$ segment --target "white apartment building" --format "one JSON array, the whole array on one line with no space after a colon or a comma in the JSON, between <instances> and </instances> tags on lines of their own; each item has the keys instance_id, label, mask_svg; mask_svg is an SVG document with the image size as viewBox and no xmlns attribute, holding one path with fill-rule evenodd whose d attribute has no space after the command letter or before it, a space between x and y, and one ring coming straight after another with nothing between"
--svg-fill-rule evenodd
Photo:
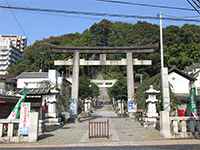
<instances>
[{"instance_id":1,"label":"white apartment building","mask_svg":"<svg viewBox=\"0 0 200 150\"><path fill-rule=\"evenodd\" d=\"M8 35L0 35L0 75L4 75L7 74L7 69L9 65L14 63L22 57L22 53L27 44L27 42L26 37L22 36Z\"/></svg>"}]
</instances>

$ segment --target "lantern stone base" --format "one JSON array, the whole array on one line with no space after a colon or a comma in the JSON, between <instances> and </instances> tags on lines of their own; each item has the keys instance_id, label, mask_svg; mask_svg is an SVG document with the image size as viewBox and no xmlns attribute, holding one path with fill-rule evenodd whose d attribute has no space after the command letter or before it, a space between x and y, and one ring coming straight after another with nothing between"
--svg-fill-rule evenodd
<instances>
[{"instance_id":1,"label":"lantern stone base","mask_svg":"<svg viewBox=\"0 0 200 150\"><path fill-rule=\"evenodd\" d=\"M144 124L143 124L145 128L156 128L157 122L157 117L146 117L142 120L144 120Z\"/></svg>"},{"instance_id":2,"label":"lantern stone base","mask_svg":"<svg viewBox=\"0 0 200 150\"><path fill-rule=\"evenodd\" d=\"M45 126L50 126L57 125L61 125L61 118L48 118L46 119L45 120Z\"/></svg>"}]
</instances>

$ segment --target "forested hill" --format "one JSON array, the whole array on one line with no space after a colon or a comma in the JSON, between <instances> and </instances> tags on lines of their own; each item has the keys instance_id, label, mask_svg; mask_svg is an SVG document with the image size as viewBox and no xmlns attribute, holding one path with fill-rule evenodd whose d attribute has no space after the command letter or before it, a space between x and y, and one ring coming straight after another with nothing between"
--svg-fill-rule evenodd
<instances>
[{"instance_id":1,"label":"forested hill","mask_svg":"<svg viewBox=\"0 0 200 150\"><path fill-rule=\"evenodd\" d=\"M60 55L56 55L49 51L49 47L43 44L47 42L58 45L73 46L142 46L152 44L159 44L159 26L157 25L145 22L139 22L135 24L124 23L120 22L111 22L107 20L102 20L102 21L93 25L82 33L76 33L68 34L56 37L50 37L41 41L37 41L32 45L25 49L24 58L9 68L9 73L14 75L18 74L23 71L37 71L42 68L45 71L50 68L53 68L53 60L57 58L64 58L69 56ZM174 65L181 69L190 64L199 62L200 50L200 26L194 25L186 24L180 27L178 26L169 26L164 29L164 48L165 62L167 66L172 66ZM150 68L146 68L148 73L156 74L159 69L160 63L159 50L151 55L145 56L153 60L154 65Z\"/></svg>"}]
</instances>

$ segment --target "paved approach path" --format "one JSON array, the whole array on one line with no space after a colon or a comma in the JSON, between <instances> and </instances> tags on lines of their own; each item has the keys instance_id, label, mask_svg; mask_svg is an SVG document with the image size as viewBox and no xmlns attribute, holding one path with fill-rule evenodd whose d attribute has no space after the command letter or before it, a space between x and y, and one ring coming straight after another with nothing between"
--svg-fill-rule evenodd
<instances>
[{"instance_id":1,"label":"paved approach path","mask_svg":"<svg viewBox=\"0 0 200 150\"><path fill-rule=\"evenodd\" d=\"M109 142L132 142L145 141L158 140L162 140L159 135L159 131L158 131L154 129L149 129L145 128L138 123L138 122L133 119L129 118L120 118L115 114L111 105L109 104L105 104L102 108L98 109L92 114L93 116L94 117L90 120L105 120L109 119L110 125L111 137L108 139L89 139L88 136L88 120L79 123L71 124L66 124L64 127L54 131L46 133L46 138L41 139L38 143L41 144L69 144L88 143Z\"/></svg>"},{"instance_id":2,"label":"paved approach path","mask_svg":"<svg viewBox=\"0 0 200 150\"><path fill-rule=\"evenodd\" d=\"M110 103L109 97L107 93L107 89L105 88L100 88L100 94L99 101L101 101L103 105L103 107L101 107L95 110L90 119L91 120L95 121L96 120L106 120L108 119L110 123L110 131L111 135L109 139L89 139L88 136L88 124L89 120L74 124L66 124L63 128L50 132L46 133L47 138L44 138L40 140L39 141L40 144L67 144L86 143L107 142L133 142L144 141L157 140L161 140L160 136L158 131L154 129L148 129L141 126L138 122L133 119L129 118L119 118L115 112L114 111L111 104Z\"/></svg>"}]
</instances>

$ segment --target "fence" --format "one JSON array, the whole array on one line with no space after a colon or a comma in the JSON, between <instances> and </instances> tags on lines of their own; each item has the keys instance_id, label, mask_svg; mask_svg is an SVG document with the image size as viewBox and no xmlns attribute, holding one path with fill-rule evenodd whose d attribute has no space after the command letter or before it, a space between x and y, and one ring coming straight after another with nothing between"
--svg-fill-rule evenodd
<instances>
[{"instance_id":1,"label":"fence","mask_svg":"<svg viewBox=\"0 0 200 150\"><path fill-rule=\"evenodd\" d=\"M90 121L89 124L89 138L109 138L110 134L109 124L109 120L105 121Z\"/></svg>"},{"instance_id":2,"label":"fence","mask_svg":"<svg viewBox=\"0 0 200 150\"><path fill-rule=\"evenodd\" d=\"M171 134L172 138L191 138L195 136L200 134L200 120L199 118L189 117L170 117L170 124Z\"/></svg>"},{"instance_id":3,"label":"fence","mask_svg":"<svg viewBox=\"0 0 200 150\"><path fill-rule=\"evenodd\" d=\"M12 120L4 119L0 119L0 142L33 142L37 141L38 135L38 123L39 125L38 118L38 113L36 112L31 112L29 116L30 118L30 122L31 124L29 128L29 132L27 136L21 136L19 133L19 126L20 120L18 119Z\"/></svg>"}]
</instances>

